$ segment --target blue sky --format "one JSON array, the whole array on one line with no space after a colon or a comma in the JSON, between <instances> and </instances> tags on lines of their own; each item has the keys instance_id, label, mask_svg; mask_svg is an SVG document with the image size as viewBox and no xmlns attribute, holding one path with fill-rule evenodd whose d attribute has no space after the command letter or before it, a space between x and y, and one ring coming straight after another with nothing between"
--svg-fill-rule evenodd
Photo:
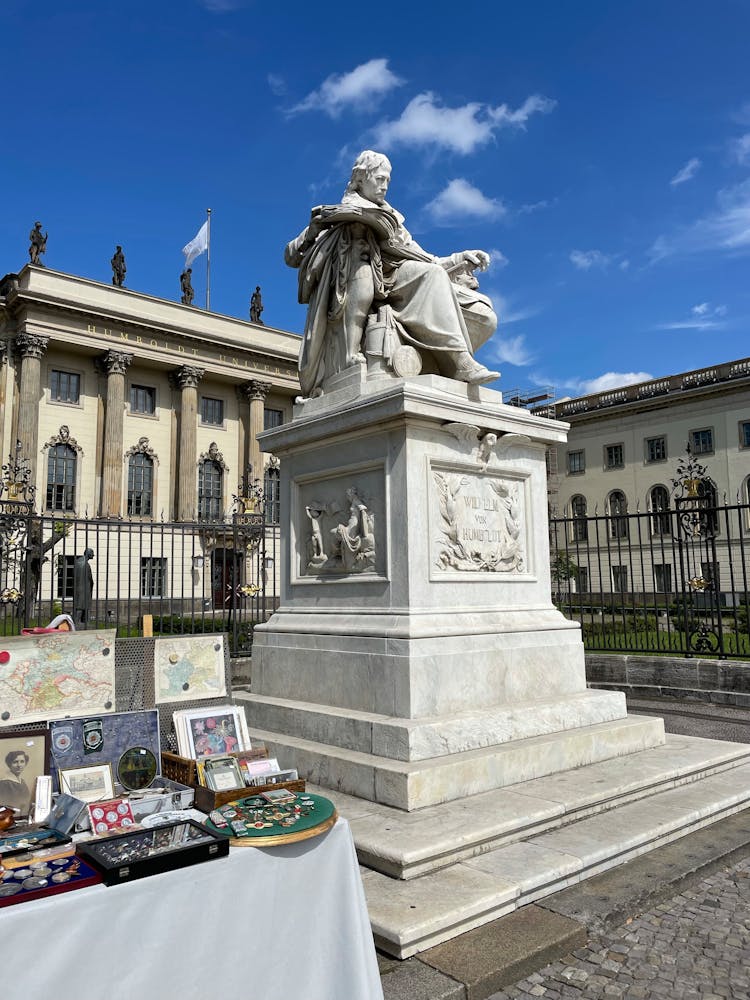
<instances>
[{"instance_id":1,"label":"blue sky","mask_svg":"<svg viewBox=\"0 0 750 1000\"><path fill-rule=\"evenodd\" d=\"M629 2L408 2L399 6L332 2L276 4L251 0L67 0L3 0L3 145L1 159L0 274L18 270L27 260L27 234L37 218L49 232L47 266L108 282L115 243L125 248L129 288L178 300L182 250L212 208L211 307L246 319L251 290L262 285L266 323L301 333L305 309L296 303L296 273L283 264L283 246L304 227L312 205L339 201L355 154L365 147L387 151L394 167L389 197L424 248L439 255L473 247L492 251L493 267L480 280L500 311L500 328L479 359L502 370L504 391L553 385L559 398L747 356L750 313L750 4L745 0ZM205 255L193 264L197 301L205 301Z\"/></svg>"}]
</instances>

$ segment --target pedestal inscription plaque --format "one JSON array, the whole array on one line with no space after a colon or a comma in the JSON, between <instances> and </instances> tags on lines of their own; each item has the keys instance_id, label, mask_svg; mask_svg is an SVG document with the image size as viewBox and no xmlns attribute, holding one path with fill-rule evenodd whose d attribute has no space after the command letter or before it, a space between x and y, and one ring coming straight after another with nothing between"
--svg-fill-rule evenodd
<instances>
[{"instance_id":1,"label":"pedestal inscription plaque","mask_svg":"<svg viewBox=\"0 0 750 1000\"><path fill-rule=\"evenodd\" d=\"M430 468L433 570L439 573L491 573L528 574L524 483L522 479L505 475L434 466Z\"/></svg>"}]
</instances>

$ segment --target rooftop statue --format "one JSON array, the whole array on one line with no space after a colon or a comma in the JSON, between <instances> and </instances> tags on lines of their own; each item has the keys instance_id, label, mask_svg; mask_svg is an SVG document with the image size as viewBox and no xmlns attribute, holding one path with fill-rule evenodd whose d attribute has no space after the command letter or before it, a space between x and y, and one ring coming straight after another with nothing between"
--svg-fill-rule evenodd
<instances>
[{"instance_id":1,"label":"rooftop statue","mask_svg":"<svg viewBox=\"0 0 750 1000\"><path fill-rule=\"evenodd\" d=\"M115 287L123 287L127 268L126 267L125 257L121 246L117 245L113 256L111 259L111 265L113 273L112 282Z\"/></svg>"},{"instance_id":2,"label":"rooftop statue","mask_svg":"<svg viewBox=\"0 0 750 1000\"><path fill-rule=\"evenodd\" d=\"M385 155L367 149L358 156L340 204L313 208L308 226L285 249L286 264L299 269L299 302L309 305L299 361L300 380L303 396L321 395L327 379L341 371L376 355L397 374L414 374L423 368L467 383L480 384L500 377L476 361L472 355L493 335L498 322L490 300L479 292L473 271L487 269L490 256L481 250L463 251L439 258L425 251L404 227L404 217L384 200L391 179L391 164ZM406 344L414 358L408 371L399 371L398 357Z\"/></svg>"},{"instance_id":3,"label":"rooftop statue","mask_svg":"<svg viewBox=\"0 0 750 1000\"><path fill-rule=\"evenodd\" d=\"M249 313L251 321L260 325L264 325L262 320L261 315L264 310L260 286L256 286L255 290L251 297L250 304L250 311Z\"/></svg>"},{"instance_id":4,"label":"rooftop statue","mask_svg":"<svg viewBox=\"0 0 750 1000\"><path fill-rule=\"evenodd\" d=\"M191 281L192 268L187 267L180 275L181 297L181 303L188 305L193 305L194 291Z\"/></svg>"},{"instance_id":5,"label":"rooftop statue","mask_svg":"<svg viewBox=\"0 0 750 1000\"><path fill-rule=\"evenodd\" d=\"M44 266L40 258L46 251L46 246L48 237L47 233L42 234L42 222L36 221L29 235L30 243L29 251L30 257L30 262L35 265Z\"/></svg>"}]
</instances>

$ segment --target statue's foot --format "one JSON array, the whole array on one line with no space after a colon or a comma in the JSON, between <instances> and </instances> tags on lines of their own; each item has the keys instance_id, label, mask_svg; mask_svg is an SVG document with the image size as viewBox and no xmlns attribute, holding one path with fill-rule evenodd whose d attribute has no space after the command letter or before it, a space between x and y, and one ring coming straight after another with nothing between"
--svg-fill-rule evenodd
<instances>
[{"instance_id":1,"label":"statue's foot","mask_svg":"<svg viewBox=\"0 0 750 1000\"><path fill-rule=\"evenodd\" d=\"M500 377L500 373L492 371L480 364L467 353L460 357L453 377L457 380L472 384L480 384L493 381Z\"/></svg>"}]
</instances>

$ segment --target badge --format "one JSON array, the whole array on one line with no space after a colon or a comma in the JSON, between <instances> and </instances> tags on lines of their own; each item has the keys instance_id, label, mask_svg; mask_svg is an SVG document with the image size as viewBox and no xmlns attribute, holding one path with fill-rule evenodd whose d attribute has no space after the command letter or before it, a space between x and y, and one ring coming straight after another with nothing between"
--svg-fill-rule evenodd
<instances>
[{"instance_id":1,"label":"badge","mask_svg":"<svg viewBox=\"0 0 750 1000\"><path fill-rule=\"evenodd\" d=\"M65 754L70 751L73 741L73 727L70 725L56 726L52 736L52 743L53 751L56 756L60 756Z\"/></svg>"},{"instance_id":2,"label":"badge","mask_svg":"<svg viewBox=\"0 0 750 1000\"><path fill-rule=\"evenodd\" d=\"M103 747L103 731L101 719L85 720L83 726L83 734L84 754L86 755L99 752Z\"/></svg>"}]
</instances>

